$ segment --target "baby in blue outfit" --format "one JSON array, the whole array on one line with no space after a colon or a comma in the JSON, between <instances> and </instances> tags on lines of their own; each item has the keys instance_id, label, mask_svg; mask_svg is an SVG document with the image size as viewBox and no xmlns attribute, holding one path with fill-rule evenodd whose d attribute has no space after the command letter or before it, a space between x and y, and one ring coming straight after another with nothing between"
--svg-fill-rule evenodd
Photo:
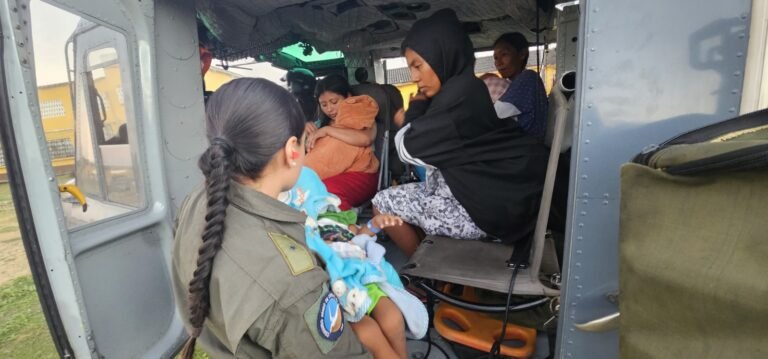
<instances>
[{"instance_id":1,"label":"baby in blue outfit","mask_svg":"<svg viewBox=\"0 0 768 359\"><path fill-rule=\"evenodd\" d=\"M397 272L384 258L385 250L376 240L375 236L381 229L402 224L402 219L388 215L378 215L361 228L356 227L356 215L352 211L341 212L338 207L340 200L328 192L318 175L311 169L304 167L295 186L289 191L278 196L281 201L307 215L305 229L307 246L323 260L331 281L332 292L339 298L347 318L357 333L356 324L361 328L369 328L371 319L379 326L386 339L392 346L405 348L405 336L415 339L421 339L427 332L428 315L422 302L405 290ZM405 329L401 323L399 331L389 325L382 325L382 321L390 322L397 317L405 319ZM377 338L363 338L369 335L367 329L357 334L365 346L367 342L374 343Z\"/></svg>"}]
</instances>

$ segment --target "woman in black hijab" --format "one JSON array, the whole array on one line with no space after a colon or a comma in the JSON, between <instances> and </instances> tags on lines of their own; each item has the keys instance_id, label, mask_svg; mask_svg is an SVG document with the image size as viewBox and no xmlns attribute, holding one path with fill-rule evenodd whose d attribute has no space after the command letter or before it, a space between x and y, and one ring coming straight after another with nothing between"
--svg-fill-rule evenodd
<instances>
[{"instance_id":1,"label":"woman in black hijab","mask_svg":"<svg viewBox=\"0 0 768 359\"><path fill-rule=\"evenodd\" d=\"M453 10L441 10L415 23L402 45L412 78L419 88L419 94L412 98L403 127L396 135L396 146L402 161L428 168L427 182L397 186L381 192L372 201L378 212L401 216L408 225L388 228L387 233L410 258L421 240L414 226L420 227L426 234L465 239L490 238L510 243L529 238L535 223L547 162L547 152L538 139L526 136L513 121L502 121L496 116L489 93L483 82L474 76L474 48Z\"/></svg>"}]
</instances>

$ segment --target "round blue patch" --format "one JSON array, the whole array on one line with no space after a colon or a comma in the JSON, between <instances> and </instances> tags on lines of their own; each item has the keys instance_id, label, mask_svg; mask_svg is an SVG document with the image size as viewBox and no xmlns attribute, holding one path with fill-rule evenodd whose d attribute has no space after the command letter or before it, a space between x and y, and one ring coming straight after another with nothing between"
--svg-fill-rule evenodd
<instances>
[{"instance_id":1,"label":"round blue patch","mask_svg":"<svg viewBox=\"0 0 768 359\"><path fill-rule=\"evenodd\" d=\"M338 299L333 293L329 292L323 300L321 301L318 313L318 329L321 336L327 340L336 341L342 334L344 327L343 312Z\"/></svg>"}]
</instances>

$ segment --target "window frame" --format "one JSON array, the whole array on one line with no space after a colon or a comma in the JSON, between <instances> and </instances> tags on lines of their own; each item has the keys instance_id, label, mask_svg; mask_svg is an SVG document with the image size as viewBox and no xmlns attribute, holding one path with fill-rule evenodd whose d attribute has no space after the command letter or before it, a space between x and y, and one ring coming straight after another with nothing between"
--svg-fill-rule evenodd
<instances>
[{"instance_id":1,"label":"window frame","mask_svg":"<svg viewBox=\"0 0 768 359\"><path fill-rule=\"evenodd\" d=\"M70 232L76 232L105 222L143 213L150 209L146 174L147 170L143 164L144 153L139 136L141 125L141 100L136 95L140 83L132 70L134 62L130 38L127 33L116 28L81 17L81 20L90 21L92 25L73 35L64 46L66 55L71 44L72 61L68 60L67 71L72 71L72 80L73 113L75 124L75 180L77 185L79 165L77 160L80 147L82 131L90 131L90 145L96 170L99 193L94 193L93 186L89 189L80 187L89 198L109 206L126 212L67 227ZM99 144L96 117L93 112L99 104L94 102L97 94L92 76L93 70L104 69L115 64L119 66L120 82L124 100L121 105L125 112L125 122L129 140L128 144L133 180L135 184L137 196L137 206L110 199L110 191L101 147L105 144ZM77 41L78 36L104 30L114 32L115 37L103 42L96 42L91 46L85 46ZM106 48L113 48L117 55L116 59L91 65L88 58L93 52ZM79 121L79 111L86 111L87 119ZM118 36L122 37L123 41L119 41ZM79 96L85 96L81 101ZM78 101L83 103L78 107Z\"/></svg>"}]
</instances>

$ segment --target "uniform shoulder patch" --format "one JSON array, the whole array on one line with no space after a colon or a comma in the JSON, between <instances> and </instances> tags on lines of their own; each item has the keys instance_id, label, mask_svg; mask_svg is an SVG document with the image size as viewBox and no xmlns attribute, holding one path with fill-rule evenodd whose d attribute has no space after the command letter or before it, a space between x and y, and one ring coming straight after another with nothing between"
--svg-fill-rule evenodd
<instances>
[{"instance_id":1,"label":"uniform shoulder patch","mask_svg":"<svg viewBox=\"0 0 768 359\"><path fill-rule=\"evenodd\" d=\"M305 313L304 317L310 331L322 353L326 354L332 350L341 336L345 328L343 313L339 300L332 292L328 291L321 295L317 302L310 307Z\"/></svg>"},{"instance_id":2,"label":"uniform shoulder patch","mask_svg":"<svg viewBox=\"0 0 768 359\"><path fill-rule=\"evenodd\" d=\"M288 266L293 276L297 276L310 270L315 267L315 263L308 249L290 237L279 233L269 233L269 236L276 247L281 254Z\"/></svg>"},{"instance_id":3,"label":"uniform shoulder patch","mask_svg":"<svg viewBox=\"0 0 768 359\"><path fill-rule=\"evenodd\" d=\"M324 339L335 341L341 336L344 328L343 313L338 298L330 291L321 301L317 318L317 325L319 332Z\"/></svg>"}]
</instances>

